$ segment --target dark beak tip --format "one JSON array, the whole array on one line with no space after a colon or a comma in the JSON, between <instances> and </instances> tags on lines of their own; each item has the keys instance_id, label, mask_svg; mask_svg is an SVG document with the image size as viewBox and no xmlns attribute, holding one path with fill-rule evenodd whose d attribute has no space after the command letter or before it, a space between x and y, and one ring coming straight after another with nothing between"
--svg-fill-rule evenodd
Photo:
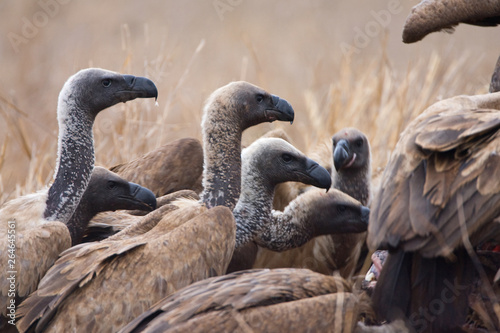
<instances>
[{"instance_id":1,"label":"dark beak tip","mask_svg":"<svg viewBox=\"0 0 500 333\"><path fill-rule=\"evenodd\" d=\"M145 77L137 77L130 75L124 75L125 80L129 85L132 90L140 93L139 97L144 98L150 98L154 97L156 101L158 97L158 90L156 86L153 81Z\"/></svg>"}]
</instances>

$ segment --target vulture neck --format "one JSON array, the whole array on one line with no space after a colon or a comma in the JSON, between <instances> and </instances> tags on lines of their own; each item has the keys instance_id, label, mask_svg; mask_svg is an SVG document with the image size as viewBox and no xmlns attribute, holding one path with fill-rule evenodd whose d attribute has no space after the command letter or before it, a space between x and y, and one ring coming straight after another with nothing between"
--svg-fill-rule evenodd
<instances>
[{"instance_id":1,"label":"vulture neck","mask_svg":"<svg viewBox=\"0 0 500 333\"><path fill-rule=\"evenodd\" d=\"M69 230L72 242L72 246L81 243L84 233L89 221L100 211L95 204L85 199L80 201L80 202L73 214L67 223L68 230Z\"/></svg>"},{"instance_id":2,"label":"vulture neck","mask_svg":"<svg viewBox=\"0 0 500 333\"><path fill-rule=\"evenodd\" d=\"M69 220L77 207L90 179L94 163L94 150L92 129L95 116L88 112L79 108L76 102L63 94L59 96L58 111L59 133L58 146L58 156L55 179L49 190L44 215L45 219L51 221L59 221L66 224Z\"/></svg>"},{"instance_id":3,"label":"vulture neck","mask_svg":"<svg viewBox=\"0 0 500 333\"><path fill-rule=\"evenodd\" d=\"M251 170L243 170L243 184L239 199L233 211L236 224L236 243L235 248L236 250L248 243L254 240L256 234L260 233L263 226L267 224L272 218L272 206L274 195L274 186L266 183L265 177Z\"/></svg>"},{"instance_id":4,"label":"vulture neck","mask_svg":"<svg viewBox=\"0 0 500 333\"><path fill-rule=\"evenodd\" d=\"M200 197L201 201L210 208L221 205L229 208L233 210L240 194L241 182L241 143L242 131L241 126L231 120L227 115L237 113L233 110L232 112L223 106L215 107L212 104L211 109L206 111L202 124L203 131L204 159L203 182L204 189Z\"/></svg>"},{"instance_id":5,"label":"vulture neck","mask_svg":"<svg viewBox=\"0 0 500 333\"><path fill-rule=\"evenodd\" d=\"M333 182L332 187L341 191L349 195L360 202L363 206L368 206L370 199L370 184L371 174L370 165L368 164L362 167L354 169L348 168L339 170Z\"/></svg>"}]
</instances>

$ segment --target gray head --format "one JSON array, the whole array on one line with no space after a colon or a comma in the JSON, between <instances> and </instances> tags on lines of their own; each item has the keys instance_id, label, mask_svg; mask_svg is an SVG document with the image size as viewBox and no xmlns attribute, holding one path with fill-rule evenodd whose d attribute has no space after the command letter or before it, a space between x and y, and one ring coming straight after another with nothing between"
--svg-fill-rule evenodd
<instances>
[{"instance_id":1,"label":"gray head","mask_svg":"<svg viewBox=\"0 0 500 333\"><path fill-rule=\"evenodd\" d=\"M355 128L345 128L333 135L332 139L333 147L334 166L337 171L351 169L351 170L356 169L370 167L370 146L367 137L360 131Z\"/></svg>"},{"instance_id":2,"label":"gray head","mask_svg":"<svg viewBox=\"0 0 500 333\"><path fill-rule=\"evenodd\" d=\"M58 150L54 183L50 186L44 218L51 220L56 220L66 223L74 212L87 185L94 165L94 146L92 129L96 115L103 110L119 102L124 102L138 98L157 97L157 90L152 81L146 78L124 75L101 69L91 68L80 71L69 78L64 85L59 95L57 115L59 127Z\"/></svg>"},{"instance_id":3,"label":"gray head","mask_svg":"<svg viewBox=\"0 0 500 333\"><path fill-rule=\"evenodd\" d=\"M242 152L242 170L243 178L255 171L258 170L258 176L269 188L274 190L275 186L280 183L290 181L295 181L325 189L329 189L331 185L331 177L327 170L322 167L316 162L309 158L288 142L279 138L260 138L254 142Z\"/></svg>"},{"instance_id":4,"label":"gray head","mask_svg":"<svg viewBox=\"0 0 500 333\"><path fill-rule=\"evenodd\" d=\"M263 89L244 81L240 81L230 83L214 91L208 99L206 104L203 122L207 121L207 118L217 119L229 121L230 118L233 126L237 126L241 131L249 127L265 122L272 122L276 120L293 122L294 118L294 111L291 105L285 100L275 95L272 95Z\"/></svg>"},{"instance_id":5,"label":"gray head","mask_svg":"<svg viewBox=\"0 0 500 333\"><path fill-rule=\"evenodd\" d=\"M96 166L93 172L88 186L81 200L91 203L97 212L108 211L112 211L120 209L153 211L156 207L157 201L153 192L146 188L134 183L128 181L122 178L115 173L104 168Z\"/></svg>"},{"instance_id":6,"label":"gray head","mask_svg":"<svg viewBox=\"0 0 500 333\"><path fill-rule=\"evenodd\" d=\"M316 191L309 191L303 194L293 201L294 204L287 208L284 213L287 214L288 209L300 212L307 212L304 214L310 214L312 218L304 218L304 221L313 221L312 226L312 237L331 234L358 233L366 231L368 226L370 210L359 202L347 194L339 190L332 188L329 192L320 196Z\"/></svg>"},{"instance_id":7,"label":"gray head","mask_svg":"<svg viewBox=\"0 0 500 333\"><path fill-rule=\"evenodd\" d=\"M96 214L106 211L113 211L121 209L126 210L136 210L151 211L155 209L157 204L156 198L153 192L146 188L136 184L127 181L113 172L101 167L96 166L94 169L87 187L75 212L67 224L69 230L72 238L72 244L74 245L79 243L89 222Z\"/></svg>"},{"instance_id":8,"label":"gray head","mask_svg":"<svg viewBox=\"0 0 500 333\"><path fill-rule=\"evenodd\" d=\"M60 94L59 98L60 106L69 102L81 110L89 113L95 117L99 112L120 102L125 102L139 98L148 98L152 97L157 98L158 94L157 88L151 80L143 77L138 77L131 75L124 75L114 72L97 68L90 68L79 71L67 80Z\"/></svg>"},{"instance_id":9,"label":"gray head","mask_svg":"<svg viewBox=\"0 0 500 333\"><path fill-rule=\"evenodd\" d=\"M211 207L222 205L233 209L240 193L241 171L241 142L242 132L249 127L265 122L282 121L294 121L294 110L287 101L269 93L262 89L247 82L233 82L214 91L207 100L204 110L202 122L204 158L203 185L204 189L200 197L207 206Z\"/></svg>"}]
</instances>

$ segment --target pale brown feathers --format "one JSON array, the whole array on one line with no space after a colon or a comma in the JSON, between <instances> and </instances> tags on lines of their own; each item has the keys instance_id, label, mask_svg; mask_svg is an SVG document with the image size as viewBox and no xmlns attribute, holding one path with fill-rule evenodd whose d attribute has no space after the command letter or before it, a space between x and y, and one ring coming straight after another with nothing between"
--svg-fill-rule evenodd
<instances>
[{"instance_id":1,"label":"pale brown feathers","mask_svg":"<svg viewBox=\"0 0 500 333\"><path fill-rule=\"evenodd\" d=\"M467 232L470 235L500 214L500 156L500 111L494 108L500 108L500 93L484 95L456 97L436 103L413 121L402 134L384 174L379 195L373 202L369 228L368 244L373 249L380 247L400 247L407 251L419 251L424 257L447 256L462 243L462 235L458 221L458 214L464 214Z\"/></svg>"},{"instance_id":2,"label":"pale brown feathers","mask_svg":"<svg viewBox=\"0 0 500 333\"><path fill-rule=\"evenodd\" d=\"M200 279L223 274L231 257L234 246L235 228L233 214L225 207L216 207L210 210L200 205L194 205L189 209L178 209L166 215L164 220L159 222L155 228L139 236L124 239L119 237L97 243L82 244L66 251L44 278L36 293L26 300L19 309L19 315L23 317L19 322L18 327L22 332L36 326L38 330L61 332L78 328L90 332L94 330L115 331L144 311L161 298Z\"/></svg>"},{"instance_id":3,"label":"pale brown feathers","mask_svg":"<svg viewBox=\"0 0 500 333\"><path fill-rule=\"evenodd\" d=\"M120 164L115 166L110 169L129 181L133 182L148 188L154 192L157 197L180 190L186 189L190 189L198 193L202 191L201 181L201 177L203 169L203 151L201 143L197 139L191 138L182 138L166 144L148 153L129 162Z\"/></svg>"},{"instance_id":4,"label":"pale brown feathers","mask_svg":"<svg viewBox=\"0 0 500 333\"><path fill-rule=\"evenodd\" d=\"M403 30L403 43L414 43L424 38L427 34L442 30L453 32L454 28L460 23L464 23L481 26L494 26L500 24L500 0L494 0L466 1L462 0L424 0L412 8L411 12L407 18Z\"/></svg>"},{"instance_id":5,"label":"pale brown feathers","mask_svg":"<svg viewBox=\"0 0 500 333\"><path fill-rule=\"evenodd\" d=\"M227 332L261 332L288 331L299 332L308 330L330 332L352 332L358 319L360 299L352 293L351 287L344 279L334 276L327 276L303 269L278 269L272 270L264 269L235 272L224 276L204 280L191 285L164 299L125 327L121 332L152 332L156 331L181 332L204 332L212 330Z\"/></svg>"}]
</instances>

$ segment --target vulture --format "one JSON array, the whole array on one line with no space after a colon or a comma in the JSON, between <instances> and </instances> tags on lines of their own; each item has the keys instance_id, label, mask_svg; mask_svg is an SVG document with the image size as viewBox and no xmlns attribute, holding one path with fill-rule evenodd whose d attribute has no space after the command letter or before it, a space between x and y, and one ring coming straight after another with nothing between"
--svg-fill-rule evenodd
<instances>
[{"instance_id":1,"label":"vulture","mask_svg":"<svg viewBox=\"0 0 500 333\"><path fill-rule=\"evenodd\" d=\"M300 246L315 236L360 229L366 231L369 214L369 209L360 205L360 203L348 196L336 191L326 195L319 190L300 197L291 203L284 212L272 210L274 189L278 183L289 181L295 181L329 190L331 183L331 178L328 171L312 160L308 158L286 141L278 138L261 138L252 143L242 154L243 163L242 170L242 190L237 204L233 212L238 226L236 233L236 250L227 272L251 268L254 263L258 245L262 247L278 251L283 251ZM247 235L245 241L246 246L240 246L239 235L244 233Z\"/></svg>"},{"instance_id":2,"label":"vulture","mask_svg":"<svg viewBox=\"0 0 500 333\"><path fill-rule=\"evenodd\" d=\"M346 230L315 238L298 248L280 253L275 253L260 249L254 267L266 267L270 268L287 267L308 268L321 273L330 274L337 269L344 278L352 276L359 268L359 258L365 242L367 226L353 230ZM371 189L371 155L369 142L366 136L360 131L354 128L344 128L332 136L333 150L333 160L336 171L333 176L332 188L342 191L366 206L370 205Z\"/></svg>"},{"instance_id":3,"label":"vulture","mask_svg":"<svg viewBox=\"0 0 500 333\"><path fill-rule=\"evenodd\" d=\"M198 193L202 192L201 177L203 169L203 149L199 140L192 138L181 138L157 148L146 154L129 162L113 166L110 170L128 180L150 189L159 197L179 190L190 189Z\"/></svg>"},{"instance_id":4,"label":"vulture","mask_svg":"<svg viewBox=\"0 0 500 333\"><path fill-rule=\"evenodd\" d=\"M165 212L162 210L156 209L144 216L145 210L139 210L125 210L110 212L102 212L98 214L91 219L87 227L84 231L82 242L100 241L118 233L124 229L132 226L133 225L140 224L144 226L153 226L161 219ZM181 198L186 198L195 200L199 200L198 194L192 190L181 190L156 198L157 208L170 204Z\"/></svg>"},{"instance_id":5,"label":"vulture","mask_svg":"<svg viewBox=\"0 0 500 333\"><path fill-rule=\"evenodd\" d=\"M413 7L405 22L403 29L402 38L404 43L412 43L420 41L428 34L442 30L452 32L457 25L462 23L479 26L496 26L500 24L500 0L480 0L476 1L470 0L422 0L419 4Z\"/></svg>"},{"instance_id":6,"label":"vulture","mask_svg":"<svg viewBox=\"0 0 500 333\"><path fill-rule=\"evenodd\" d=\"M157 201L153 192L148 189L125 180L114 173L102 167L96 166L93 171L88 185L83 195L77 208L68 222L67 226L71 236L72 246L81 243L85 230L86 225L94 216L100 212L124 209L144 211L151 211L155 209Z\"/></svg>"},{"instance_id":7,"label":"vulture","mask_svg":"<svg viewBox=\"0 0 500 333\"><path fill-rule=\"evenodd\" d=\"M488 243L500 243L500 93L472 96L458 96L435 103L410 123L402 133L385 169L378 194L372 201L367 241L371 250L384 249L389 251L373 294L374 307L380 320L404 319L418 332L442 332L461 331L465 324L469 306L468 296L473 288L473 282L477 280L479 263L473 249Z\"/></svg>"},{"instance_id":8,"label":"vulture","mask_svg":"<svg viewBox=\"0 0 500 333\"><path fill-rule=\"evenodd\" d=\"M40 331L115 331L140 314L161 298L195 281L225 273L235 247L235 223L232 211L240 194L241 182L241 138L243 130L263 122L282 121L293 121L295 111L287 101L247 82L231 82L216 90L207 98L202 119L202 130L204 154L203 187L199 202L182 201L162 206L166 213L154 226L146 226L138 231L135 225L131 226L132 236L123 236L119 233L101 242L81 244L65 251L40 283L38 290L22 303L18 310L19 321L17 327L22 333L29 330ZM129 228L122 232L131 232Z\"/></svg>"},{"instance_id":9,"label":"vulture","mask_svg":"<svg viewBox=\"0 0 500 333\"><path fill-rule=\"evenodd\" d=\"M223 276L206 279L192 284L165 298L122 328L118 333L177 332L319 332L407 332L403 322L394 325L366 326L358 322L363 316L371 313L369 299L354 292L350 284L338 276L328 276L305 269L254 269L231 273Z\"/></svg>"},{"instance_id":10,"label":"vulture","mask_svg":"<svg viewBox=\"0 0 500 333\"><path fill-rule=\"evenodd\" d=\"M57 158L55 178L48 189L11 200L0 208L0 257L6 258L0 262L1 275L0 292L1 314L6 315L7 305L25 297L36 289L40 279L54 262L62 251L70 247L73 241L77 241L81 230L88 221L77 217L71 219L88 185L94 166L94 148L92 128L95 118L99 112L118 103L140 98L157 97L157 90L153 82L146 78L120 74L102 69L91 68L82 70L70 77L65 83L59 95L57 110L59 130ZM13 294L12 289L15 289L15 298ZM86 215L78 213L82 218Z\"/></svg>"},{"instance_id":11,"label":"vulture","mask_svg":"<svg viewBox=\"0 0 500 333\"><path fill-rule=\"evenodd\" d=\"M490 93L499 92L500 90L500 57L499 57L495 66L495 68L493 72L490 84L489 91Z\"/></svg>"}]
</instances>

